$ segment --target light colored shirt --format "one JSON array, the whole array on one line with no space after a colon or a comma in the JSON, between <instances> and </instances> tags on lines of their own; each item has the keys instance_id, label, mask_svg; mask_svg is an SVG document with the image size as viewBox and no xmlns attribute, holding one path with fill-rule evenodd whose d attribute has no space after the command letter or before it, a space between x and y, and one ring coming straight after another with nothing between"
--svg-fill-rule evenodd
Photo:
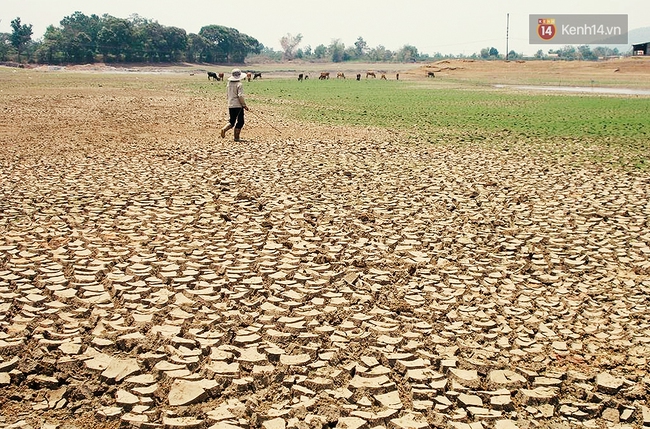
<instances>
[{"instance_id":1,"label":"light colored shirt","mask_svg":"<svg viewBox=\"0 0 650 429\"><path fill-rule=\"evenodd\" d=\"M239 98L244 96L243 86L241 81L229 81L227 88L228 108L240 108L244 106L242 104Z\"/></svg>"}]
</instances>

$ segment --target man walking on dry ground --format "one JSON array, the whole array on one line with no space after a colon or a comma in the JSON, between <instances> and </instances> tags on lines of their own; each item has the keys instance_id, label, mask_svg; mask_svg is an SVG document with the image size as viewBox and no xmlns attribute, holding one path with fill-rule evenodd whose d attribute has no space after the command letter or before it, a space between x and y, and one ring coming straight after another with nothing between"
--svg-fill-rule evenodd
<instances>
[{"instance_id":1,"label":"man walking on dry ground","mask_svg":"<svg viewBox=\"0 0 650 429\"><path fill-rule=\"evenodd\" d=\"M237 69L233 69L231 75L228 79L227 92L227 96L229 112L229 122L221 130L221 138L224 138L227 131L234 128L234 141L240 141L240 134L244 124L244 110L249 110L245 102L244 97L243 86L241 81L243 77L241 70Z\"/></svg>"}]
</instances>

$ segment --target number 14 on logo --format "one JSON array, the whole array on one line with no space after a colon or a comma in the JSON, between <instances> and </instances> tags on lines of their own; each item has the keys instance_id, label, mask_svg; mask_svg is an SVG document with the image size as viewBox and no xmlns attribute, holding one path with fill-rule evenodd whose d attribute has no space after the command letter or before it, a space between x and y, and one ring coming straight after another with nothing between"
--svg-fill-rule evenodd
<instances>
[{"instance_id":1,"label":"number 14 on logo","mask_svg":"<svg viewBox=\"0 0 650 429\"><path fill-rule=\"evenodd\" d=\"M555 19L551 18L546 18L542 19L538 19L537 32L538 36L543 40L547 41L552 39L556 34Z\"/></svg>"}]
</instances>

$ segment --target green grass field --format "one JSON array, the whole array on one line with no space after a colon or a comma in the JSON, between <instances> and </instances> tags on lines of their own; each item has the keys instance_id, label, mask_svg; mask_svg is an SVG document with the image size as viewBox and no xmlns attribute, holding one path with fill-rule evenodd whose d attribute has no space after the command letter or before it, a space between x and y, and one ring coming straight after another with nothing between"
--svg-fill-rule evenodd
<instances>
[{"instance_id":1,"label":"green grass field","mask_svg":"<svg viewBox=\"0 0 650 429\"><path fill-rule=\"evenodd\" d=\"M389 128L411 139L440 143L477 143L542 151L557 157L646 169L650 160L650 98L583 95L527 93L481 87L454 87L447 84L368 80L337 80L321 81L314 79L304 82L286 79L278 79L246 83L246 92L259 103L266 103L283 107L299 120L334 125L351 125Z\"/></svg>"}]
</instances>

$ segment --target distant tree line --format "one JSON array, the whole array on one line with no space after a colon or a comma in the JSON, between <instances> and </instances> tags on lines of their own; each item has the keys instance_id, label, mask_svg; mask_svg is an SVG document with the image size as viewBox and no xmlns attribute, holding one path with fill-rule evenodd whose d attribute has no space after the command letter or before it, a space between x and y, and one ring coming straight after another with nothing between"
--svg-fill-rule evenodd
<instances>
[{"instance_id":1,"label":"distant tree line","mask_svg":"<svg viewBox=\"0 0 650 429\"><path fill-rule=\"evenodd\" d=\"M14 60L48 64L80 64L100 61L108 63L127 62L168 63L181 61L215 63L243 63L245 58L250 54L260 53L264 46L255 39L232 28L216 25L205 26L196 34L187 34L184 29L162 25L157 22L134 15L127 19L117 18L106 14L102 16L93 15L87 16L79 11L62 19L59 27L49 26L42 40L32 41L32 26L22 24L19 17L12 21L12 34L0 33L0 61Z\"/></svg>"},{"instance_id":2,"label":"distant tree line","mask_svg":"<svg viewBox=\"0 0 650 429\"><path fill-rule=\"evenodd\" d=\"M333 39L329 45L320 44L314 48L308 46L299 48L303 36L287 34L280 39L281 51L266 48L254 38L231 28L218 25L203 26L198 34L187 34L184 29L162 25L157 22L134 15L127 19L117 18L107 14L101 16L76 13L61 19L59 27L48 26L42 40L32 41L32 25L22 24L19 17L11 21L12 33L0 33L0 61L11 61L47 64L81 64L97 62L113 63L126 62L169 63L184 61L194 63L243 63L248 58L251 62L292 60L344 62L349 61L392 62L416 62L458 58L465 58L489 60L522 59L524 55L511 50L506 57L494 47L487 47L469 56L437 53L433 55L421 54L415 46L405 45L394 52L381 45L373 48L360 36L352 46L347 46L339 39ZM545 53L540 49L532 59L594 60L620 55L619 50L602 47L591 48L584 45L579 47L568 46Z\"/></svg>"},{"instance_id":3,"label":"distant tree line","mask_svg":"<svg viewBox=\"0 0 650 429\"><path fill-rule=\"evenodd\" d=\"M586 61L597 60L603 58L619 56L622 55L617 48L613 48L599 46L592 49L587 45L582 45L577 47L568 45L560 49L548 51L548 55L544 55L543 52L538 51L535 56L542 59L551 56L566 60L588 60Z\"/></svg>"},{"instance_id":4,"label":"distant tree line","mask_svg":"<svg viewBox=\"0 0 650 429\"><path fill-rule=\"evenodd\" d=\"M397 51L392 51L381 45L371 48L362 37L358 37L353 46L347 46L339 39L333 39L329 45L320 44L314 48L309 45L303 49L298 47L302 39L302 34L294 35L288 34L279 40L283 51L277 51L267 48L263 49L260 55L269 59L277 61L300 59L300 60L341 62L352 61L391 62L407 62L426 61L432 58L428 55L419 53L417 47L410 45L405 45Z\"/></svg>"},{"instance_id":5,"label":"distant tree line","mask_svg":"<svg viewBox=\"0 0 650 429\"><path fill-rule=\"evenodd\" d=\"M587 45L583 45L576 47L571 45L567 45L560 49L554 50L549 50L547 54L541 49L536 52L531 59L548 59L579 60L593 61L605 58L617 56L622 56L617 48L599 47L592 48ZM489 60L501 60L506 59L495 47L482 48L478 56L474 55L471 57ZM507 59L511 60L523 59L524 55L513 50L508 53Z\"/></svg>"}]
</instances>

